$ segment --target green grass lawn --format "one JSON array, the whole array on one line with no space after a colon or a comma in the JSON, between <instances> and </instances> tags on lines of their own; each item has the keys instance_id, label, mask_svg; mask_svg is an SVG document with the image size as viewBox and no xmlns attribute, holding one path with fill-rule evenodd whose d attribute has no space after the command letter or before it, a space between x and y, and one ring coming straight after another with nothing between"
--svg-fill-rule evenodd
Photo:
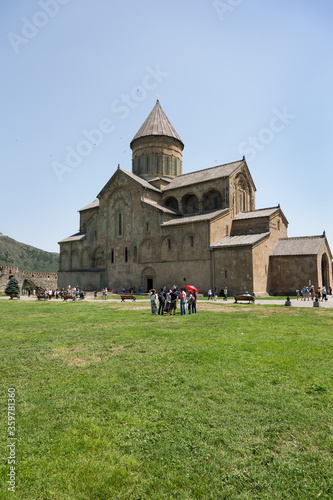
<instances>
[{"instance_id":1,"label":"green grass lawn","mask_svg":"<svg viewBox=\"0 0 333 500\"><path fill-rule=\"evenodd\" d=\"M199 304L198 315L169 317L151 316L149 303L75 302L32 302L1 300L0 306L1 444L0 464L1 482L0 498L81 500L140 499L329 499L333 498L332 327L333 310L285 308L281 306L254 306L226 304ZM16 393L16 493L7 492L8 465L7 390L14 386Z\"/></svg>"}]
</instances>

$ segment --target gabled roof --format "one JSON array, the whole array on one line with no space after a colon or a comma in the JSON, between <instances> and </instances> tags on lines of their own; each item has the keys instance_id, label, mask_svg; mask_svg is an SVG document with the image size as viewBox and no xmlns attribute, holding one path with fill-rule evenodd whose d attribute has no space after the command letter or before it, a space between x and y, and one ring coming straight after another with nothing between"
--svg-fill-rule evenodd
<instances>
[{"instance_id":1,"label":"gabled roof","mask_svg":"<svg viewBox=\"0 0 333 500\"><path fill-rule=\"evenodd\" d=\"M84 233L78 232L73 235L58 242L59 244L62 243L72 242L77 241L81 241L85 239L86 239L86 233Z\"/></svg>"},{"instance_id":2,"label":"gabled roof","mask_svg":"<svg viewBox=\"0 0 333 500\"><path fill-rule=\"evenodd\" d=\"M155 176L157 177L155 177L151 179L149 179L149 183L156 181L162 180L169 183L171 180L170 178Z\"/></svg>"},{"instance_id":3,"label":"gabled roof","mask_svg":"<svg viewBox=\"0 0 333 500\"><path fill-rule=\"evenodd\" d=\"M300 255L317 255L321 249L326 240L325 235L320 236L304 237L295 237L280 239L275 246L270 256L277 256Z\"/></svg>"},{"instance_id":4,"label":"gabled roof","mask_svg":"<svg viewBox=\"0 0 333 500\"><path fill-rule=\"evenodd\" d=\"M231 247L238 246L252 246L258 243L270 235L270 232L264 232L264 233L241 235L232 236L226 237L216 244L211 247L213 248Z\"/></svg>"},{"instance_id":5,"label":"gabled roof","mask_svg":"<svg viewBox=\"0 0 333 500\"><path fill-rule=\"evenodd\" d=\"M99 200L97 199L95 200L91 203L87 205L78 211L81 212L87 210L93 209L94 208L98 208L99 206Z\"/></svg>"},{"instance_id":6,"label":"gabled roof","mask_svg":"<svg viewBox=\"0 0 333 500\"><path fill-rule=\"evenodd\" d=\"M146 199L142 199L142 202L151 206L165 213L173 215L178 215L178 211L171 209L160 204L152 200Z\"/></svg>"},{"instance_id":7,"label":"gabled roof","mask_svg":"<svg viewBox=\"0 0 333 500\"><path fill-rule=\"evenodd\" d=\"M176 177L166 186L162 188L162 192L169 190L203 182L208 181L214 180L219 178L228 177L238 169L242 166L246 164L245 160L237 161L225 164L214 167L208 168Z\"/></svg>"},{"instance_id":8,"label":"gabled roof","mask_svg":"<svg viewBox=\"0 0 333 500\"><path fill-rule=\"evenodd\" d=\"M148 182L142 178L132 173L122 169L118 166L117 170L102 189L98 195L99 199L102 195L112 183L115 177L116 176L120 174L118 173L124 174L140 185L145 188L156 192L161 193L161 190L152 185Z\"/></svg>"},{"instance_id":9,"label":"gabled roof","mask_svg":"<svg viewBox=\"0 0 333 500\"><path fill-rule=\"evenodd\" d=\"M289 224L287 219L286 218L279 205L277 207L273 207L258 209L253 211L245 212L239 212L234 218L235 221L242 220L260 218L268 218L275 214L279 212L287 227L288 223Z\"/></svg>"},{"instance_id":10,"label":"gabled roof","mask_svg":"<svg viewBox=\"0 0 333 500\"><path fill-rule=\"evenodd\" d=\"M166 226L170 226L182 224L187 224L195 222L202 222L209 221L213 219L218 216L228 212L229 208L225 209L215 210L214 211L198 214L193 214L181 217L178 217L168 221L162 223L162 227Z\"/></svg>"},{"instance_id":11,"label":"gabled roof","mask_svg":"<svg viewBox=\"0 0 333 500\"><path fill-rule=\"evenodd\" d=\"M182 146L184 147L183 143L176 131L168 119L161 106L158 99L153 109L131 142L131 148L133 141L145 136L163 136L172 137L176 139L181 142Z\"/></svg>"},{"instance_id":12,"label":"gabled roof","mask_svg":"<svg viewBox=\"0 0 333 500\"><path fill-rule=\"evenodd\" d=\"M275 213L281 208L279 207L272 207L270 208L265 208L247 212L239 212L234 218L234 220L250 219L255 218L265 217L269 217Z\"/></svg>"}]
</instances>

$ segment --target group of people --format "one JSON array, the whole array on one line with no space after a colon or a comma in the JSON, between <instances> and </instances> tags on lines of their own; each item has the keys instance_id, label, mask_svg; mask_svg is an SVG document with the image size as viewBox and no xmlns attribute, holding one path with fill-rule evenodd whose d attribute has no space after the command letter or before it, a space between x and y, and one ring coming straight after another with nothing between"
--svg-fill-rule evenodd
<instances>
[{"instance_id":1,"label":"group of people","mask_svg":"<svg viewBox=\"0 0 333 500\"><path fill-rule=\"evenodd\" d=\"M165 286L161 288L159 293L154 289L150 290L151 310L152 314L165 315L163 314L175 315L176 313L178 299L180 302L180 307L181 315L186 315L186 302L187 304L188 314L196 313L197 311L196 307L197 301L197 291L193 288L188 290L189 294L188 297L186 288L182 288L179 292L176 286L169 289Z\"/></svg>"},{"instance_id":2,"label":"group of people","mask_svg":"<svg viewBox=\"0 0 333 500\"><path fill-rule=\"evenodd\" d=\"M304 286L301 290L297 289L296 294L297 300L310 300L310 298L313 302L316 298L320 301L327 301L327 291L325 286L320 287L320 285L316 290L314 286L314 285L310 286ZM329 295L332 295L332 289L333 288L329 287Z\"/></svg>"},{"instance_id":3,"label":"group of people","mask_svg":"<svg viewBox=\"0 0 333 500\"><path fill-rule=\"evenodd\" d=\"M59 299L63 299L65 295L66 296L70 295L71 296L73 300L80 299L84 299L84 298L86 294L84 290L79 288L80 287L75 287L73 288L69 285L67 289L63 288L61 290L57 289L55 290L49 289L45 289L43 293L45 301L46 300L51 300L52 298Z\"/></svg>"},{"instance_id":4,"label":"group of people","mask_svg":"<svg viewBox=\"0 0 333 500\"><path fill-rule=\"evenodd\" d=\"M226 286L223 290L222 287L219 293L220 297L223 297L223 300L227 301L228 291ZM213 293L212 288L209 288L207 296L208 296L208 300L213 300ZM214 296L214 301L217 301L218 295L218 291L215 287Z\"/></svg>"}]
</instances>

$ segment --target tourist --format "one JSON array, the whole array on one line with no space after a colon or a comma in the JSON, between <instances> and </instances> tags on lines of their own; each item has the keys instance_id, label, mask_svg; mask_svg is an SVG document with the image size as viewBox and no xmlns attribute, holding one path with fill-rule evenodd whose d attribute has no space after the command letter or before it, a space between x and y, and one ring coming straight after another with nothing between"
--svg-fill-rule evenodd
<instances>
[{"instance_id":1,"label":"tourist","mask_svg":"<svg viewBox=\"0 0 333 500\"><path fill-rule=\"evenodd\" d=\"M297 288L296 293L297 300L299 300L300 294L299 290Z\"/></svg>"},{"instance_id":2,"label":"tourist","mask_svg":"<svg viewBox=\"0 0 333 500\"><path fill-rule=\"evenodd\" d=\"M156 314L158 313L157 308L157 294L155 289L152 289L151 292L151 310L152 314Z\"/></svg>"},{"instance_id":3,"label":"tourist","mask_svg":"<svg viewBox=\"0 0 333 500\"><path fill-rule=\"evenodd\" d=\"M192 303L192 313L195 313L195 315L197 311L196 307L197 303L197 292L194 288L192 291L192 298L193 296Z\"/></svg>"},{"instance_id":4,"label":"tourist","mask_svg":"<svg viewBox=\"0 0 333 500\"><path fill-rule=\"evenodd\" d=\"M186 305L185 307L186 301L186 292L185 288L183 288L180 294L180 301L181 311L181 315L186 315Z\"/></svg>"},{"instance_id":5,"label":"tourist","mask_svg":"<svg viewBox=\"0 0 333 500\"><path fill-rule=\"evenodd\" d=\"M164 310L164 312L171 314L170 305L171 307L171 290L170 290L166 292L166 300Z\"/></svg>"},{"instance_id":6,"label":"tourist","mask_svg":"<svg viewBox=\"0 0 333 500\"><path fill-rule=\"evenodd\" d=\"M302 300L306 301L304 300L309 299L308 292L308 290L306 286L304 286L302 290L303 298Z\"/></svg>"},{"instance_id":7,"label":"tourist","mask_svg":"<svg viewBox=\"0 0 333 500\"><path fill-rule=\"evenodd\" d=\"M212 298L212 290L213 289L209 288L208 293L208 300L211 300Z\"/></svg>"},{"instance_id":8,"label":"tourist","mask_svg":"<svg viewBox=\"0 0 333 500\"><path fill-rule=\"evenodd\" d=\"M178 294L177 293L176 287L174 287L170 294L171 301L170 308L170 316L172 312L172 314L175 315L177 307Z\"/></svg>"},{"instance_id":9,"label":"tourist","mask_svg":"<svg viewBox=\"0 0 333 500\"><path fill-rule=\"evenodd\" d=\"M166 295L163 289L162 287L159 293L158 298L159 302L158 315L162 315L164 314L164 310L165 304Z\"/></svg>"},{"instance_id":10,"label":"tourist","mask_svg":"<svg viewBox=\"0 0 333 500\"><path fill-rule=\"evenodd\" d=\"M227 301L227 297L228 293L227 287L225 287L224 290L224 301Z\"/></svg>"},{"instance_id":11,"label":"tourist","mask_svg":"<svg viewBox=\"0 0 333 500\"><path fill-rule=\"evenodd\" d=\"M103 292L103 294L105 301L107 298L108 290L106 286Z\"/></svg>"},{"instance_id":12,"label":"tourist","mask_svg":"<svg viewBox=\"0 0 333 500\"><path fill-rule=\"evenodd\" d=\"M193 291L191 290L189 295L188 302L188 312L191 316L192 313L192 311L194 300Z\"/></svg>"},{"instance_id":13,"label":"tourist","mask_svg":"<svg viewBox=\"0 0 333 500\"><path fill-rule=\"evenodd\" d=\"M322 301L325 301L323 300L327 301L326 287L324 286L323 286L321 291L322 297Z\"/></svg>"},{"instance_id":14,"label":"tourist","mask_svg":"<svg viewBox=\"0 0 333 500\"><path fill-rule=\"evenodd\" d=\"M315 295L315 290L313 284L310 289L310 293L312 301L314 301Z\"/></svg>"}]
</instances>

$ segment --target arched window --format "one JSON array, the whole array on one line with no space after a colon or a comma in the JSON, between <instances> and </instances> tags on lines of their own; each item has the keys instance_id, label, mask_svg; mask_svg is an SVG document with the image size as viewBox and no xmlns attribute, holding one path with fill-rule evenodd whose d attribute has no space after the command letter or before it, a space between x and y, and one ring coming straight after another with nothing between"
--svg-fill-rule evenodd
<instances>
[{"instance_id":1,"label":"arched window","mask_svg":"<svg viewBox=\"0 0 333 500\"><path fill-rule=\"evenodd\" d=\"M203 195L202 201L203 205L203 209L204 211L221 209L222 207L222 197L220 192L216 190L210 190Z\"/></svg>"},{"instance_id":2,"label":"arched window","mask_svg":"<svg viewBox=\"0 0 333 500\"><path fill-rule=\"evenodd\" d=\"M199 208L199 205L197 196L193 194L188 194L183 197L181 201L182 207L184 213L194 213L198 212Z\"/></svg>"},{"instance_id":3,"label":"arched window","mask_svg":"<svg viewBox=\"0 0 333 500\"><path fill-rule=\"evenodd\" d=\"M120 212L118 215L118 235L121 236L122 234L122 215Z\"/></svg>"},{"instance_id":4,"label":"arched window","mask_svg":"<svg viewBox=\"0 0 333 500\"><path fill-rule=\"evenodd\" d=\"M175 197L168 197L164 202L164 204L165 206L178 211L179 210L178 201Z\"/></svg>"}]
</instances>

